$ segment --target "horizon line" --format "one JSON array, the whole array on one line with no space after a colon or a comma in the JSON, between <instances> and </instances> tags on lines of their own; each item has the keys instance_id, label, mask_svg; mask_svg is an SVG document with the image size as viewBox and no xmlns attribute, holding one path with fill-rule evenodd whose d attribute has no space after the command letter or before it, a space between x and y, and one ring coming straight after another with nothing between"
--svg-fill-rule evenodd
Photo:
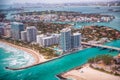
<instances>
[{"instance_id":1,"label":"horizon line","mask_svg":"<svg viewBox=\"0 0 120 80\"><path fill-rule=\"evenodd\" d=\"M105 2L116 2L116 1L120 2L119 0L109 1L110 0L106 1L88 1L90 2L86 1L82 2L79 1L75 2L77 1L73 2L52 2L54 3L50 2L14 2L10 3L6 2L1 2L0 5L7 5L20 4L64 4L77 3L97 3L102 2L100 3Z\"/></svg>"}]
</instances>

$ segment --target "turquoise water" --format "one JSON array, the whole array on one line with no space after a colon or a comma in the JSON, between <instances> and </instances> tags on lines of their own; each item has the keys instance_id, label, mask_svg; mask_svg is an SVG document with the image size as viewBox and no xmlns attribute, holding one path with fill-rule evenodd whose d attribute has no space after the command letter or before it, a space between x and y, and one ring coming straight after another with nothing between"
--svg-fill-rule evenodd
<instances>
[{"instance_id":1,"label":"turquoise water","mask_svg":"<svg viewBox=\"0 0 120 80\"><path fill-rule=\"evenodd\" d=\"M63 72L69 71L69 70L74 68L78 66L80 66L86 63L89 58L102 54L109 54L114 56L118 54L118 52L114 51L115 52L111 52L108 50L101 50L98 48L91 48L76 52L72 54L67 55L63 57L46 63L36 66L27 69L15 71L10 70L6 70L5 67L18 67L32 64L34 61L34 59L29 55L22 51L18 50L6 45L2 44L0 44L0 80L59 80L54 76ZM26 8L25 11L41 11L46 10L69 11L73 11L85 13L96 13L107 14L114 15L116 17L112 22L106 23L95 23L93 24L105 25L113 28L116 29L120 30L120 12L112 12L108 11L109 7L102 7L99 9L94 8L96 7L61 7L57 8ZM116 40L106 44L107 45L113 46L120 47L120 40ZM85 25L91 25L94 23L80 23L76 26L74 27L78 28ZM9 18L11 13L15 13L13 12L7 12L10 14L7 17ZM119 10L119 7L112 7L110 8L116 8L114 9L118 8Z\"/></svg>"},{"instance_id":2,"label":"turquoise water","mask_svg":"<svg viewBox=\"0 0 120 80\"><path fill-rule=\"evenodd\" d=\"M4 61L4 59L8 59L7 58L12 55L11 53L6 51L6 50L3 49L5 48L0 48L0 60L1 64L0 69L0 80L59 80L54 76L56 75L69 70L78 66L85 64L89 58L99 55L104 54L109 54L114 56L118 54L118 52L114 51L115 52L111 52L108 50L101 50L98 48L90 48L80 51L67 55L63 57L46 63L36 66L26 69L22 70L14 71L10 70L6 70L5 67L7 66L11 66L7 64L9 64L9 60ZM119 47L120 47L120 40L115 40L117 41L113 41L109 43L106 44L109 45Z\"/></svg>"},{"instance_id":3,"label":"turquoise water","mask_svg":"<svg viewBox=\"0 0 120 80\"><path fill-rule=\"evenodd\" d=\"M100 23L95 22L97 23L79 23L73 27L77 28L81 28L82 26L91 25L97 25L104 26L108 26L115 29L120 30L120 23L119 25L120 21L120 14L119 16L120 12L114 12L107 10L110 9L118 9L119 11L120 7L100 7L100 9L96 9L96 7L80 6L75 7L71 6L72 7L59 7L55 8L57 7L54 7L50 8L52 7L46 8L25 8L24 10L25 12L38 11L54 10L57 11L72 11L86 13L96 13L110 15L114 15L115 17L115 19L113 21L109 22L102 23L104 22ZM10 19L11 18L11 14L15 13L19 13L21 11L17 12L19 11L10 11L5 13L8 13L7 18Z\"/></svg>"},{"instance_id":4,"label":"turquoise water","mask_svg":"<svg viewBox=\"0 0 120 80\"><path fill-rule=\"evenodd\" d=\"M29 64L34 63L34 57L33 59L32 55L28 54L28 53L21 50L19 50L15 48L9 46L0 42L0 58L2 61L4 66L4 64L6 64L11 67L17 67L17 68L21 66L22 67L26 66L27 65L31 65Z\"/></svg>"}]
</instances>

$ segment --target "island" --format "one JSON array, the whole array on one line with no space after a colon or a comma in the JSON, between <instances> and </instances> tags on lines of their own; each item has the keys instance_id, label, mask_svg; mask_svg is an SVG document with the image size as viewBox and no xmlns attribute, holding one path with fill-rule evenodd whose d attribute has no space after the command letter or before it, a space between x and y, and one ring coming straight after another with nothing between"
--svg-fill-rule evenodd
<instances>
[{"instance_id":1,"label":"island","mask_svg":"<svg viewBox=\"0 0 120 80\"><path fill-rule=\"evenodd\" d=\"M26 12L14 14L11 16L13 16L13 20L17 21L28 22L40 22L38 21L47 22L63 22L65 23L68 22L66 23L71 22L109 22L115 18L113 15L107 15L92 13L85 13L75 12L61 11L55 11L51 10L49 11L42 11L36 12L38 11L30 12Z\"/></svg>"},{"instance_id":2,"label":"island","mask_svg":"<svg viewBox=\"0 0 120 80\"><path fill-rule=\"evenodd\" d=\"M5 24L5 28L2 28L1 26L0 31L1 31L0 35L0 40L1 42L11 46L16 47L19 49L21 49L29 53L35 58L35 63L29 66L27 66L19 68L15 68L5 67L5 69L15 70L19 70L28 68L51 61L62 57L77 51L83 50L87 48L93 47L97 47L96 46L86 45L82 43L93 44L103 45L107 42L120 39L120 31L115 29L113 29L107 26L100 26L96 25L82 26L82 27L78 29L73 27L74 25L70 23L83 22L87 23L90 22L109 22L115 18L115 17L110 15L92 14L84 14L76 12L57 11L43 11L41 12L27 12L15 14L13 16L13 21L14 22L9 21L7 21L7 27L6 29L6 24ZM79 48L74 48L70 50L67 52L61 51L61 53L59 54L57 54L57 50L54 49L57 48L61 48L58 46L60 46L59 42L57 43L52 44L48 46L43 46L38 43L35 41L28 42L27 40L25 41L20 37L19 39L15 39L13 38L17 36L11 37L7 37L3 34L1 34L2 33L4 29L10 30L12 29L8 27L8 25L13 27L13 33L17 32L14 30L14 26L19 28L16 29L21 29L18 27L23 27L26 29L21 30L21 32L15 34L18 34L25 38L28 37L41 37L41 35L46 35L44 36L46 40L46 36L48 40L52 42L55 39L57 41L60 41L60 34L61 36L62 30L65 31L66 28L68 30L66 31L62 33L67 33L67 31L71 34L68 36L73 38L68 40L72 40L74 41L76 39L76 34L75 35L75 36L73 35L74 33L79 33L79 35L77 34L77 39L78 43L80 41L81 46L80 44ZM54 38L54 39L50 40L52 34L57 34L59 37L59 38ZM89 67L93 67L94 69L94 63L91 63L92 66L86 66ZM56 22L65 22L65 24L61 24ZM57 76L61 77L61 76L65 77L63 73L63 76L62 74ZM107 49L109 48L100 48L100 50ZM87 62L90 62L95 58L91 59ZM73 44L72 42L71 42L66 45ZM118 75L120 74L118 73L113 73ZM3 20L3 24L6 23ZM23 32L25 36L23 36L22 32ZM84 71L81 71L81 73L84 73ZM28 50L26 51L26 49L30 49ZM15 23L14 21L18 21L16 22ZM36 34L35 35L35 36L32 35ZM74 37L75 37L75 39L73 39ZM46 43L48 43L47 40ZM120 49L118 50L119 52L120 50ZM101 56L100 57L97 58L101 58ZM42 57L41 58L41 59L38 58ZM101 61L102 61L101 59L99 60ZM99 63L99 61L98 62L95 63ZM25 35L28 34L29 34L29 35ZM113 50L108 50L111 51ZM31 36L29 36L30 34ZM113 51L115 51L114 49ZM117 68L119 68L118 66ZM78 67L77 69L79 69ZM28 30L28 33L27 32ZM36 57L37 56L39 57ZM111 60L111 57L110 58Z\"/></svg>"}]
</instances>

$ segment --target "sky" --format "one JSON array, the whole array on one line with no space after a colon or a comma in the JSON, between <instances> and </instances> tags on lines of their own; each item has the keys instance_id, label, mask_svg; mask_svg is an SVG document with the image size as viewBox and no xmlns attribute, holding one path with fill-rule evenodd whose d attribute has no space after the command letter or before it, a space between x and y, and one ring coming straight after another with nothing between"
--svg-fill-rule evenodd
<instances>
[{"instance_id":1,"label":"sky","mask_svg":"<svg viewBox=\"0 0 120 80\"><path fill-rule=\"evenodd\" d=\"M58 3L70 3L75 2L73 3L82 2L97 2L106 1L104 2L111 1L116 1L114 0L0 0L0 4L7 4L20 3L49 3L53 4Z\"/></svg>"}]
</instances>

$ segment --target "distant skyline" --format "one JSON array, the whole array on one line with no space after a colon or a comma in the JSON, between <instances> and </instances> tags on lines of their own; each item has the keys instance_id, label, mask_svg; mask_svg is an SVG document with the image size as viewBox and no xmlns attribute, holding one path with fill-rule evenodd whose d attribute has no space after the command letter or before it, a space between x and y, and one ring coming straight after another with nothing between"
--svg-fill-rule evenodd
<instances>
[{"instance_id":1,"label":"distant skyline","mask_svg":"<svg viewBox=\"0 0 120 80\"><path fill-rule=\"evenodd\" d=\"M71 3L84 2L103 2L116 1L120 1L118 0L0 0L1 3L0 4L8 4L21 3L48 3L52 4L59 3Z\"/></svg>"}]
</instances>

